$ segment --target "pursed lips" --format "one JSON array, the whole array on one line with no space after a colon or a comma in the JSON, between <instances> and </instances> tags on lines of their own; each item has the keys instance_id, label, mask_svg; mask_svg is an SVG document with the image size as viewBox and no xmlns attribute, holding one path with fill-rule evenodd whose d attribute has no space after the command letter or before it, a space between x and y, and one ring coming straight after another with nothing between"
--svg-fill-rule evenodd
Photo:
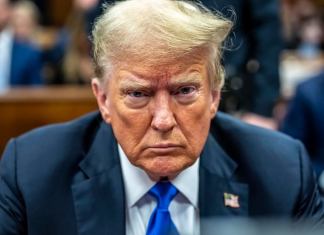
<instances>
[{"instance_id":1,"label":"pursed lips","mask_svg":"<svg viewBox=\"0 0 324 235\"><path fill-rule=\"evenodd\" d=\"M176 150L180 148L183 148L183 145L171 143L158 143L160 144L149 145L146 149L151 151L154 152L162 154L165 153L169 153Z\"/></svg>"},{"instance_id":2,"label":"pursed lips","mask_svg":"<svg viewBox=\"0 0 324 235\"><path fill-rule=\"evenodd\" d=\"M171 148L176 147L180 147L183 145L171 143L158 143L160 144L149 145L148 148Z\"/></svg>"}]
</instances>

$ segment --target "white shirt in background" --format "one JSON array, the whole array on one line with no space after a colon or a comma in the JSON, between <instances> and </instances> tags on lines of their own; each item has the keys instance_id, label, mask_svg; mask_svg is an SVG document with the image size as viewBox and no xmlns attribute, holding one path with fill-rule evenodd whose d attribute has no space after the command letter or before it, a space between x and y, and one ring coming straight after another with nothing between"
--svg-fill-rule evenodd
<instances>
[{"instance_id":1,"label":"white shirt in background","mask_svg":"<svg viewBox=\"0 0 324 235\"><path fill-rule=\"evenodd\" d=\"M13 42L13 35L10 29L4 29L4 30L0 32L0 91L2 91L8 88L10 83L9 80L10 76L11 58Z\"/></svg>"}]
</instances>

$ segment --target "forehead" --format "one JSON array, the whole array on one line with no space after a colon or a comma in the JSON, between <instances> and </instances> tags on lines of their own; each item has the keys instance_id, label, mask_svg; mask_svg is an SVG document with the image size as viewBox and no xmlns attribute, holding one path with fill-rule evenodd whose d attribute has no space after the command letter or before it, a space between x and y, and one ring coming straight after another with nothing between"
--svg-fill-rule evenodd
<instances>
[{"instance_id":1,"label":"forehead","mask_svg":"<svg viewBox=\"0 0 324 235\"><path fill-rule=\"evenodd\" d=\"M187 80L188 76L193 74L200 75L199 77L204 78L207 76L206 68L206 64L204 60L193 63L177 63L170 65L149 66L145 66L130 64L120 66L116 69L113 77L119 80L141 80L145 83L165 84L166 83L175 82L178 80Z\"/></svg>"}]
</instances>

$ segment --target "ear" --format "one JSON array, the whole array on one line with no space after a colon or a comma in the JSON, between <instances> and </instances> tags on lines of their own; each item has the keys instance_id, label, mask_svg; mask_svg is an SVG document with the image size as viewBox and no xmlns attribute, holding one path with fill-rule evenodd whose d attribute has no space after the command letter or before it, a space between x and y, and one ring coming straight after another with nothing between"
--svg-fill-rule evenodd
<instances>
[{"instance_id":1,"label":"ear","mask_svg":"<svg viewBox=\"0 0 324 235\"><path fill-rule=\"evenodd\" d=\"M219 89L216 89L211 91L211 100L210 109L211 119L214 118L215 115L218 109L220 100L220 93L221 93Z\"/></svg>"},{"instance_id":2,"label":"ear","mask_svg":"<svg viewBox=\"0 0 324 235\"><path fill-rule=\"evenodd\" d=\"M107 84L102 82L97 78L93 78L91 82L92 90L94 95L95 95L99 109L104 120L108 123L110 123L111 122L110 109L109 101L104 84Z\"/></svg>"}]
</instances>

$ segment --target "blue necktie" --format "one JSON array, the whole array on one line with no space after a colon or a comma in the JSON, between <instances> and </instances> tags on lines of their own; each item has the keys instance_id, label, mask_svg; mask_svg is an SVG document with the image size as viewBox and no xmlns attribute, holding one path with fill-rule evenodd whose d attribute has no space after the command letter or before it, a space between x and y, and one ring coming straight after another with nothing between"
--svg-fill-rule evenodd
<instances>
[{"instance_id":1,"label":"blue necktie","mask_svg":"<svg viewBox=\"0 0 324 235\"><path fill-rule=\"evenodd\" d=\"M175 226L171 219L170 213L168 209L169 205L172 200L176 195L178 191L169 181L162 182L157 183L150 189L149 194L156 198L157 202L157 206L153 212L151 216L149 221L146 235L179 235Z\"/></svg>"}]
</instances>

